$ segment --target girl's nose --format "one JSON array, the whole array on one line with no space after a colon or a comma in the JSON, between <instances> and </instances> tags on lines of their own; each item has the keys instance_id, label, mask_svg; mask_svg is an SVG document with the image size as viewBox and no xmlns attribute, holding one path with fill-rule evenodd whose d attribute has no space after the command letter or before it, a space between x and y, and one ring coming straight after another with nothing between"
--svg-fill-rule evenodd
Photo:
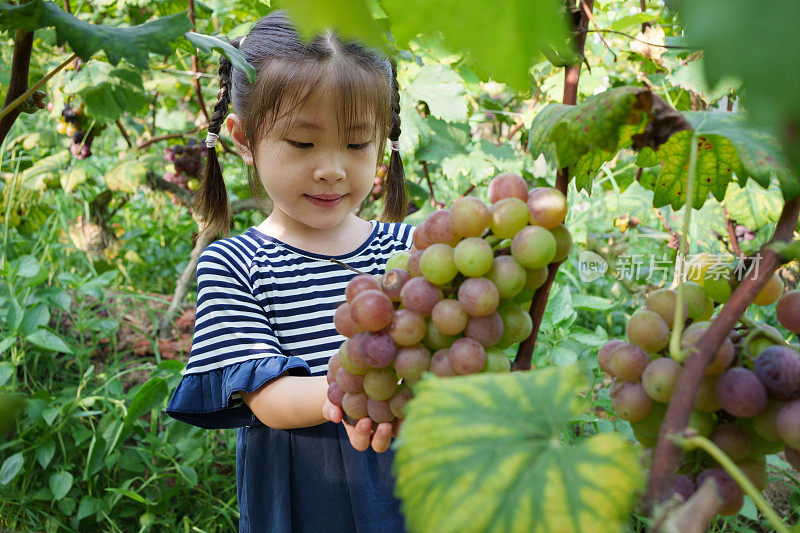
<instances>
[{"instance_id":1,"label":"girl's nose","mask_svg":"<svg viewBox=\"0 0 800 533\"><path fill-rule=\"evenodd\" d=\"M338 157L333 156L322 157L315 171L315 180L333 183L346 179L346 174L344 166Z\"/></svg>"}]
</instances>

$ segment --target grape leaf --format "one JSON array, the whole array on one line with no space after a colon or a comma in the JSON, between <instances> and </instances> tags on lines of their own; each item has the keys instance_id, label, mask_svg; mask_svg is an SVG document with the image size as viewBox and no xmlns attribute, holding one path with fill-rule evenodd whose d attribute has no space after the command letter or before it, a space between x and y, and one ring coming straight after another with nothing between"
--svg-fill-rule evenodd
<instances>
[{"instance_id":1,"label":"grape leaf","mask_svg":"<svg viewBox=\"0 0 800 533\"><path fill-rule=\"evenodd\" d=\"M441 34L447 46L455 51L467 52L478 73L509 84L522 91L530 91L529 69L534 58L541 57L544 50L554 51L563 58L572 58L574 54L567 45L567 33L565 21L559 11L560 3L553 0L513 0L502 2L483 0L466 3L456 0L444 0L436 2L425 0L383 0L382 5L390 19L392 32L399 48L405 48L411 39L420 34Z\"/></svg>"},{"instance_id":2,"label":"grape leaf","mask_svg":"<svg viewBox=\"0 0 800 533\"><path fill-rule=\"evenodd\" d=\"M428 106L432 115L446 121L454 121L467 120L467 103L465 97L465 91L458 75L445 65L422 66L418 73L405 90L407 94L416 100L424 101Z\"/></svg>"},{"instance_id":3,"label":"grape leaf","mask_svg":"<svg viewBox=\"0 0 800 533\"><path fill-rule=\"evenodd\" d=\"M283 0L275 3L277 7L285 8L289 11L292 20L306 38L316 33L323 33L330 28L334 28L338 34L347 37L355 37L375 47L381 46L384 42L367 4L364 0L340 0L336 2L331 2L327 0Z\"/></svg>"},{"instance_id":4,"label":"grape leaf","mask_svg":"<svg viewBox=\"0 0 800 533\"><path fill-rule=\"evenodd\" d=\"M578 394L589 386L581 369L571 366L500 375L486 374L444 379L426 377L418 384L415 397L406 408L407 415L396 443L397 449L394 466L397 481L396 486L409 529L413 531L473 531L496 532L523 531L621 531L627 523L636 490L642 485L643 475L635 449L617 434L607 433L579 439L571 445L561 438L566 424L579 416L589 406Z\"/></svg>"},{"instance_id":5,"label":"grape leaf","mask_svg":"<svg viewBox=\"0 0 800 533\"><path fill-rule=\"evenodd\" d=\"M247 61L239 50L222 39L213 36L201 34L194 32L187 32L184 37L203 52L210 53L216 51L230 60L235 67L243 72L250 83L255 83L256 79L256 75L255 68Z\"/></svg>"},{"instance_id":6,"label":"grape leaf","mask_svg":"<svg viewBox=\"0 0 800 533\"><path fill-rule=\"evenodd\" d=\"M30 31L46 27L55 27L57 45L62 45L66 42L79 57L86 61L98 51L103 49L111 65L117 65L122 58L139 68L147 69L149 64L149 54L169 55L173 52L169 43L191 30L192 26L186 13L179 13L163 17L140 25L129 27L112 27L92 24L81 20L65 12L51 1L34 0L19 6L0 3L0 30L8 30L20 28Z\"/></svg>"},{"instance_id":7,"label":"grape leaf","mask_svg":"<svg viewBox=\"0 0 800 533\"><path fill-rule=\"evenodd\" d=\"M772 187L767 190L761 189L752 181L748 181L744 188L740 187L735 183L730 184L726 194L724 203L731 218L737 222L753 230L760 228L768 224L777 222L782 206L782 197L777 187Z\"/></svg>"},{"instance_id":8,"label":"grape leaf","mask_svg":"<svg viewBox=\"0 0 800 533\"><path fill-rule=\"evenodd\" d=\"M636 143L658 145L675 130L686 127L684 119L675 120L677 113L642 87L619 87L591 97L577 105L550 104L544 108L534 120L530 131L528 147L533 158L544 155L545 159L561 168L569 167L570 178L575 178L577 187L591 192L592 183L602 164L613 159L619 149Z\"/></svg>"},{"instance_id":9,"label":"grape leaf","mask_svg":"<svg viewBox=\"0 0 800 533\"><path fill-rule=\"evenodd\" d=\"M141 74L129 66L123 65L116 67L102 61L89 61L65 84L64 91L68 93L80 93L88 114L102 123L114 122L124 113L135 114L146 110L149 104L149 99L144 91Z\"/></svg>"},{"instance_id":10,"label":"grape leaf","mask_svg":"<svg viewBox=\"0 0 800 533\"><path fill-rule=\"evenodd\" d=\"M785 198L793 198L800 190L800 184L793 175L775 140L763 130L748 126L742 116L734 113L713 113L687 112L683 114L692 125L698 137L698 158L695 182L695 194L692 204L695 209L701 208L711 193L719 202L724 200L728 185L734 174L742 186L749 177L765 187L769 186L771 176L776 175ZM681 131L670 137L668 141L656 150L644 147L637 158L637 165L647 167L661 164L661 170L653 186L654 193L653 206L660 207L669 204L676 210L685 204L686 186L692 131Z\"/></svg>"},{"instance_id":11,"label":"grape leaf","mask_svg":"<svg viewBox=\"0 0 800 533\"><path fill-rule=\"evenodd\" d=\"M468 125L463 123L448 123L434 117L428 116L426 120L429 130L423 133L425 139L420 147L420 151L417 158L431 162L438 163L449 157L461 154L468 155L467 146L470 140L470 130Z\"/></svg>"},{"instance_id":12,"label":"grape leaf","mask_svg":"<svg viewBox=\"0 0 800 533\"><path fill-rule=\"evenodd\" d=\"M682 0L676 2L690 42L703 48L704 65L709 83L713 84L728 75L741 79L745 89L744 100L754 120L776 132L795 168L800 170L800 145L797 134L800 124L800 55L794 52L800 48L800 33L793 28L800 17L800 2L784 2L780 0L766 0L759 2L730 2L723 0L707 0L702 2ZM789 197L785 188L784 196Z\"/></svg>"}]
</instances>

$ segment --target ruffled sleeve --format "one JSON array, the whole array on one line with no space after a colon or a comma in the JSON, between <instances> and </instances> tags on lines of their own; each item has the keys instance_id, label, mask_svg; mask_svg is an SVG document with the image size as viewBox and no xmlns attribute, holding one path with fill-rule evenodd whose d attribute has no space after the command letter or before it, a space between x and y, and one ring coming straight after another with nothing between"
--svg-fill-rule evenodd
<instances>
[{"instance_id":1,"label":"ruffled sleeve","mask_svg":"<svg viewBox=\"0 0 800 533\"><path fill-rule=\"evenodd\" d=\"M185 373L168 404L167 414L179 420L204 428L234 428L253 424L257 420L238 393L251 392L283 374L310 375L310 368L304 359L283 353L264 307L256 296L248 264L242 261L242 251L229 241L220 240L203 250L197 266L198 300L191 350Z\"/></svg>"},{"instance_id":2,"label":"ruffled sleeve","mask_svg":"<svg viewBox=\"0 0 800 533\"><path fill-rule=\"evenodd\" d=\"M238 394L240 391L253 392L271 380L283 374L296 375L310 375L310 369L305 361L296 357L272 356L264 358L251 360L202 373L184 375L169 403L166 413L176 419L205 429L224 428L232 428L251 425L257 421L255 416Z\"/></svg>"}]
</instances>

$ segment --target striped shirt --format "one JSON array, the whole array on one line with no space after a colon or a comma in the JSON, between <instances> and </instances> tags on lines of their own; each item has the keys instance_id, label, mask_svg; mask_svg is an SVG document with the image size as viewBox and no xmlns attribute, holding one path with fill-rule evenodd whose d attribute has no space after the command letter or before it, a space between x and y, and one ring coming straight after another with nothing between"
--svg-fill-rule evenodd
<instances>
[{"instance_id":1,"label":"striped shirt","mask_svg":"<svg viewBox=\"0 0 800 533\"><path fill-rule=\"evenodd\" d=\"M303 251L264 234L253 226L243 234L214 242L202 252L197 265L198 299L192 346L184 378L218 372L222 369L275 356L293 361L289 366L313 375L325 375L328 359L335 354L344 338L334 329L333 316L337 307L345 300L344 291L349 281L356 273L330 260L335 259L365 274L383 274L387 259L396 252L410 247L413 227L402 223L383 223L372 221L372 233L354 252L338 256L328 256ZM241 405L238 392L223 385L222 404L218 410ZM187 395L195 387L183 387ZM180 394L182 387L177 387L176 396Z\"/></svg>"}]
</instances>

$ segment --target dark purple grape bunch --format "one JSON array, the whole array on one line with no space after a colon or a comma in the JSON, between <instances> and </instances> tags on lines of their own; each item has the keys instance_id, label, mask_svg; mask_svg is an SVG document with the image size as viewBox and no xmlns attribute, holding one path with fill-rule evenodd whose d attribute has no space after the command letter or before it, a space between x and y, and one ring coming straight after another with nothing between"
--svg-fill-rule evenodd
<instances>
[{"instance_id":1,"label":"dark purple grape bunch","mask_svg":"<svg viewBox=\"0 0 800 533\"><path fill-rule=\"evenodd\" d=\"M85 159L92 155L91 148L92 142L94 138L94 134L91 130L87 135L85 131L77 130L72 134L71 138L70 153L77 159Z\"/></svg>"},{"instance_id":2,"label":"dark purple grape bunch","mask_svg":"<svg viewBox=\"0 0 800 533\"><path fill-rule=\"evenodd\" d=\"M164 179L169 182L174 183L191 191L196 190L199 184L198 177L202 169L203 164L203 160L206 155L207 149L205 145L192 138L188 140L186 145L173 145L164 149L163 158L165 162L172 164L167 166Z\"/></svg>"}]
</instances>

